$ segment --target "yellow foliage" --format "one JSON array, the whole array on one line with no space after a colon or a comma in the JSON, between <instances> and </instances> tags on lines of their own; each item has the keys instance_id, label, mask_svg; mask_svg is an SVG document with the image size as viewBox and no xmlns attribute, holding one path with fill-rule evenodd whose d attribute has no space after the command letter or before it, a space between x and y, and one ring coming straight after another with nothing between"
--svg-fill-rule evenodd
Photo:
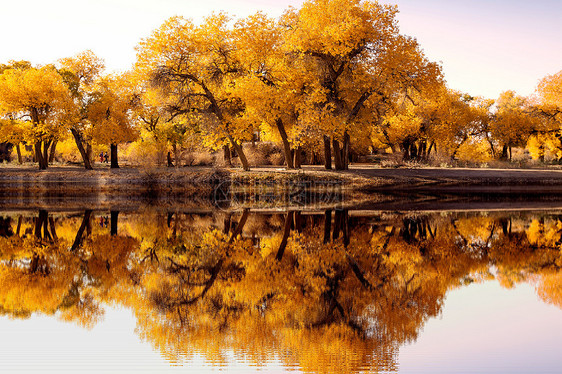
<instances>
[{"instance_id":1,"label":"yellow foliage","mask_svg":"<svg viewBox=\"0 0 562 374\"><path fill-rule=\"evenodd\" d=\"M457 153L457 158L460 160L465 161L485 163L491 161L492 157L490 145L486 140L482 139L473 139L465 142L458 148Z\"/></svg>"},{"instance_id":2,"label":"yellow foliage","mask_svg":"<svg viewBox=\"0 0 562 374\"><path fill-rule=\"evenodd\" d=\"M96 81L96 86L97 100L93 101L88 107L88 119L92 124L92 134L94 142L101 144L117 144L129 141L133 141L138 136L138 132L134 127L130 114L131 102L131 93L127 91L126 76L106 76Z\"/></svg>"},{"instance_id":3,"label":"yellow foliage","mask_svg":"<svg viewBox=\"0 0 562 374\"><path fill-rule=\"evenodd\" d=\"M33 143L44 140L61 137L67 129L67 125L76 114L70 93L62 78L54 68L49 66L38 68L16 69L18 68L4 70L0 76L0 115L11 117L12 121L3 121L2 126L11 126L10 134L24 134L16 136L19 141L24 140ZM28 122L31 126L25 126L22 121ZM24 128L26 131L19 131L18 128Z\"/></svg>"}]
</instances>

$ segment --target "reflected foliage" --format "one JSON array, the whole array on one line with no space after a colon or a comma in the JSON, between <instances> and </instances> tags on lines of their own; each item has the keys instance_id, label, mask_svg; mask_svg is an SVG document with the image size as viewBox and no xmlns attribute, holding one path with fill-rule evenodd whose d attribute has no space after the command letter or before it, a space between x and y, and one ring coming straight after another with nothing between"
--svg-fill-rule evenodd
<instances>
[{"instance_id":1,"label":"reflected foliage","mask_svg":"<svg viewBox=\"0 0 562 374\"><path fill-rule=\"evenodd\" d=\"M297 367L306 372L372 372L397 370L397 353L402 345L415 341L427 320L439 316L448 290L495 278L506 288L521 282L532 282L542 300L562 308L562 216L549 214L513 213L367 214L343 210L310 213L290 211L283 214L227 213L142 212L138 213L87 211L77 213L4 213L0 219L0 312L14 318L25 318L34 313L48 314L89 328L103 317L102 304L126 306L136 314L138 334L173 362L182 362L199 353L214 363L229 363L232 353L259 366L277 356L287 367Z\"/></svg>"}]
</instances>

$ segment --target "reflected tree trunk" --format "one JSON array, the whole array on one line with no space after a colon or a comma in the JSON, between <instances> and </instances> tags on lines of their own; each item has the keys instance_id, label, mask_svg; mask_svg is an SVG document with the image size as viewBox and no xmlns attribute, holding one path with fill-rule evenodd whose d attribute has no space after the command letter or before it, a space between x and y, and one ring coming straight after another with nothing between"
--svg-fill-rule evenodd
<instances>
[{"instance_id":1,"label":"reflected tree trunk","mask_svg":"<svg viewBox=\"0 0 562 374\"><path fill-rule=\"evenodd\" d=\"M111 164L110 168L119 168L118 159L118 148L117 144L111 144L110 147L110 152Z\"/></svg>"},{"instance_id":2,"label":"reflected tree trunk","mask_svg":"<svg viewBox=\"0 0 562 374\"><path fill-rule=\"evenodd\" d=\"M349 220L349 217L348 210L346 209L340 212L342 216L341 221L343 235L344 247L345 245L346 249L350 242Z\"/></svg>"},{"instance_id":3,"label":"reflected tree trunk","mask_svg":"<svg viewBox=\"0 0 562 374\"><path fill-rule=\"evenodd\" d=\"M333 240L335 240L339 238L341 229L342 227L342 211L336 208L334 221L333 236L332 235Z\"/></svg>"},{"instance_id":4,"label":"reflected tree trunk","mask_svg":"<svg viewBox=\"0 0 562 374\"><path fill-rule=\"evenodd\" d=\"M226 235L227 234L230 232L231 226L231 217L232 217L230 213L228 213L224 219L223 227L223 231Z\"/></svg>"},{"instance_id":5,"label":"reflected tree trunk","mask_svg":"<svg viewBox=\"0 0 562 374\"><path fill-rule=\"evenodd\" d=\"M21 227L23 218L21 215L18 217L18 221L15 235L18 236L20 236Z\"/></svg>"},{"instance_id":6,"label":"reflected tree trunk","mask_svg":"<svg viewBox=\"0 0 562 374\"><path fill-rule=\"evenodd\" d=\"M38 214L38 216L35 221L35 235L38 239L45 238L46 238L45 232L47 231L48 217L48 212L45 210L40 210ZM44 232L42 235L42 230L44 226L45 228Z\"/></svg>"},{"instance_id":7,"label":"reflected tree trunk","mask_svg":"<svg viewBox=\"0 0 562 374\"><path fill-rule=\"evenodd\" d=\"M328 243L330 240L331 229L332 215L332 210L326 210L324 214L325 218L324 219L324 241L323 239L324 244Z\"/></svg>"},{"instance_id":8,"label":"reflected tree trunk","mask_svg":"<svg viewBox=\"0 0 562 374\"><path fill-rule=\"evenodd\" d=\"M110 214L110 235L113 236L117 236L118 234L118 219L119 211L111 211Z\"/></svg>"},{"instance_id":9,"label":"reflected tree trunk","mask_svg":"<svg viewBox=\"0 0 562 374\"><path fill-rule=\"evenodd\" d=\"M285 219L283 235L282 240L279 247L277 252L276 259L277 261L281 261L287 244L291 229L291 225L293 221L294 212L293 211L289 211L286 216Z\"/></svg>"},{"instance_id":10,"label":"reflected tree trunk","mask_svg":"<svg viewBox=\"0 0 562 374\"><path fill-rule=\"evenodd\" d=\"M83 219L78 231L77 232L72 246L70 250L73 251L77 250L81 245L83 241L84 233L86 229L89 224L91 215L92 214L92 210L86 210L84 213Z\"/></svg>"},{"instance_id":11,"label":"reflected tree trunk","mask_svg":"<svg viewBox=\"0 0 562 374\"><path fill-rule=\"evenodd\" d=\"M178 212L175 212L175 217L173 225L173 230L172 234L175 239L177 237L177 233L179 226L179 219Z\"/></svg>"},{"instance_id":12,"label":"reflected tree trunk","mask_svg":"<svg viewBox=\"0 0 562 374\"><path fill-rule=\"evenodd\" d=\"M53 239L56 243L58 241L58 237L56 231L54 218L52 217L50 217L49 220L50 231Z\"/></svg>"},{"instance_id":13,"label":"reflected tree trunk","mask_svg":"<svg viewBox=\"0 0 562 374\"><path fill-rule=\"evenodd\" d=\"M229 240L229 243L232 243L236 238L238 236L242 234L243 228L246 222L249 215L249 209L245 209L240 220L237 225Z\"/></svg>"},{"instance_id":14,"label":"reflected tree trunk","mask_svg":"<svg viewBox=\"0 0 562 374\"><path fill-rule=\"evenodd\" d=\"M303 228L301 212L297 211L293 213L294 221L294 227L300 234L303 230Z\"/></svg>"}]
</instances>

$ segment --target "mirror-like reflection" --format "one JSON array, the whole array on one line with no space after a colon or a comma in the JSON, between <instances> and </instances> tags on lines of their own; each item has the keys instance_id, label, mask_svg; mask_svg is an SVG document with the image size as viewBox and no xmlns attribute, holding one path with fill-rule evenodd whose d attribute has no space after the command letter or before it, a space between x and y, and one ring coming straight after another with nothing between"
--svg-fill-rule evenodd
<instances>
[{"instance_id":1,"label":"mirror-like reflection","mask_svg":"<svg viewBox=\"0 0 562 374\"><path fill-rule=\"evenodd\" d=\"M40 210L33 212L0 212L0 313L11 318L25 318L35 313L48 315L89 328L103 320L104 305L127 307L134 312L139 336L149 342L172 363L188 362L196 353L215 363L228 363L230 352L258 366L267 363L272 356L279 357L284 366L310 372L342 373L396 371L399 347L416 341L428 319L440 316L447 291L496 278L503 287L510 288L521 282L530 282L543 302L562 308L562 213L395 213L330 210L315 212L258 213L249 211L205 213L143 211L139 212L93 211L54 213Z\"/></svg>"}]
</instances>

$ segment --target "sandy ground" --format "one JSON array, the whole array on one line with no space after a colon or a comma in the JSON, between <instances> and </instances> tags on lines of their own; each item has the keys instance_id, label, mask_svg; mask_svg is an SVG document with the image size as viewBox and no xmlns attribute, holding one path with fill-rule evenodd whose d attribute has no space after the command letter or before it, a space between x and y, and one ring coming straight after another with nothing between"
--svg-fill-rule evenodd
<instances>
[{"instance_id":1,"label":"sandy ground","mask_svg":"<svg viewBox=\"0 0 562 374\"><path fill-rule=\"evenodd\" d=\"M525 181L529 182L550 181L553 183L562 183L562 170L538 169L503 169L465 168L425 168L411 169L401 168L389 169L377 168L372 166L359 164L351 166L350 172L370 177L417 179L422 179L438 181L442 180L477 181L495 181L508 183L512 182L521 183Z\"/></svg>"},{"instance_id":2,"label":"sandy ground","mask_svg":"<svg viewBox=\"0 0 562 374\"><path fill-rule=\"evenodd\" d=\"M303 167L304 172L321 175L326 174L341 176L347 176L355 178L358 183L364 183L365 190L372 191L396 192L407 191L426 191L448 193L500 193L517 194L551 192L562 192L562 170L542 169L498 169L468 168L382 168L367 164L355 164L350 166L349 170L337 172L327 172L322 167L312 166ZM266 172L268 168L253 169L260 172Z\"/></svg>"},{"instance_id":3,"label":"sandy ground","mask_svg":"<svg viewBox=\"0 0 562 374\"><path fill-rule=\"evenodd\" d=\"M365 183L371 188L397 188L410 190L419 189L447 190L453 187L471 187L493 188L498 190L527 189L562 189L562 170L536 169L488 169L450 168L382 168L367 164L355 164L345 171L327 171L319 166L306 166L301 170L286 170L281 167L264 167L254 168L249 172L244 172L240 169L219 169L207 167L163 168L136 168L126 167L117 169L99 168L89 171L73 166L55 166L43 171L30 167L0 167L0 184L60 184L76 184L87 185L93 188L104 186L119 186L124 189L129 186L157 183L168 185L187 184L201 185L207 183L217 183L217 179L224 180L235 180L242 182L271 179L276 180L295 180L295 179L340 181L346 184L364 188Z\"/></svg>"}]
</instances>

